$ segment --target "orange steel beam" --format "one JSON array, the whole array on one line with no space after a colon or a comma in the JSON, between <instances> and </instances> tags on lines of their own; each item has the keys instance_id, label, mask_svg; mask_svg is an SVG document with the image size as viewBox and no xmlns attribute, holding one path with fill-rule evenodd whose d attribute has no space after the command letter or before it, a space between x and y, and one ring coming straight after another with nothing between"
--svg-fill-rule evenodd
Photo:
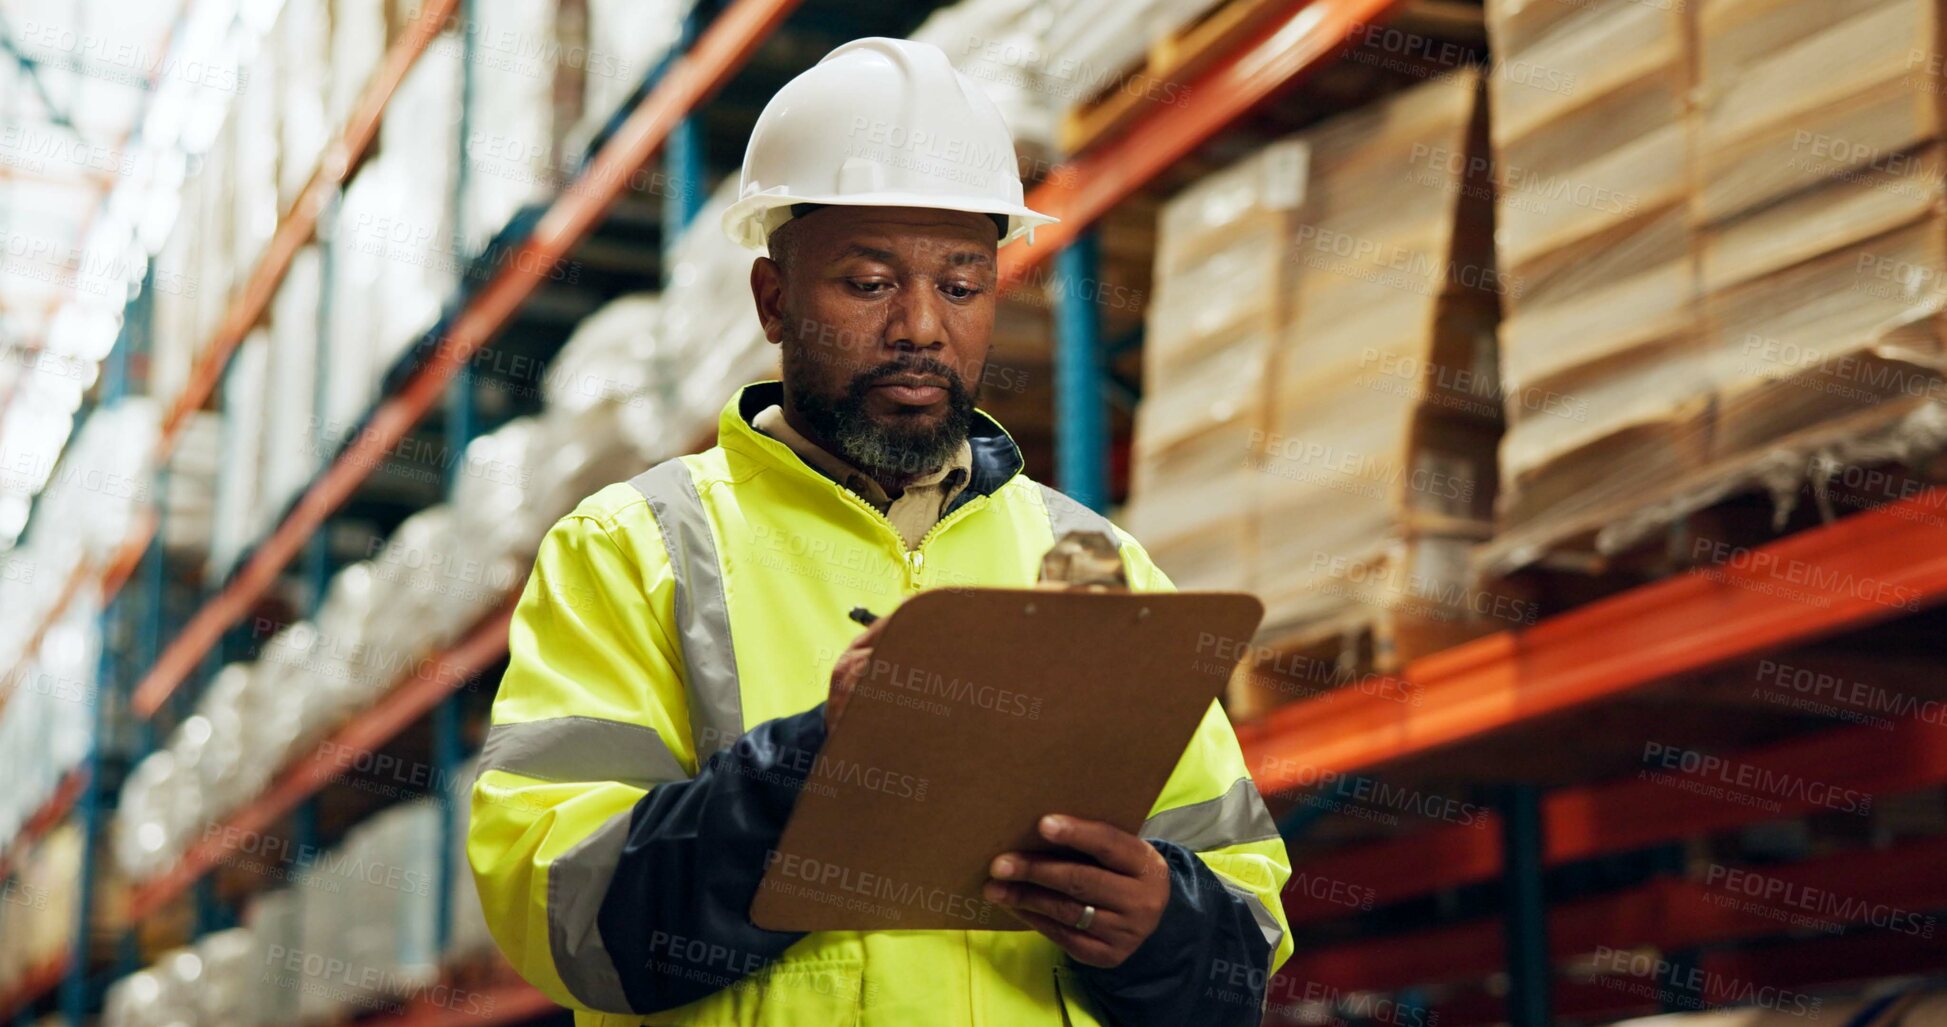
<instances>
[{"instance_id":1,"label":"orange steel beam","mask_svg":"<svg viewBox=\"0 0 1947 1027\"><path fill-rule=\"evenodd\" d=\"M1713 797L1631 777L1599 785L1557 791L1543 798L1544 862L1550 866L1716 832L1816 809L1808 793L1770 797L1764 806ZM1489 812L1474 823L1442 827L1403 837L1346 848L1300 864L1284 899L1292 923L1323 921L1356 911L1338 900L1355 893L1374 905L1384 905L1447 888L1494 879L1501 867L1499 819ZM1947 782L1947 728L1908 718L1889 731L1871 727L1840 728L1735 755L1734 761L1783 778L1816 781L1831 788L1883 797Z\"/></svg>"},{"instance_id":2,"label":"orange steel beam","mask_svg":"<svg viewBox=\"0 0 1947 1027\"><path fill-rule=\"evenodd\" d=\"M214 390L232 354L263 315L300 249L314 236L320 214L329 198L341 187L376 139L386 106L407 73L458 9L458 0L426 0L415 21L387 53L382 64L366 84L342 132L329 143L307 183L279 221L261 257L240 292L232 298L214 334L198 356L186 383L165 415L156 449L158 467L169 457L184 425Z\"/></svg>"},{"instance_id":3,"label":"orange steel beam","mask_svg":"<svg viewBox=\"0 0 1947 1027\"><path fill-rule=\"evenodd\" d=\"M1009 246L1000 253L1002 290L1023 283L1032 271L1113 207L1246 114L1340 53L1356 29L1389 13L1400 0L1313 0L1268 23L1265 29L1194 81L1181 103L1155 105L1139 122L1057 168L1028 196L1027 206L1063 219L1059 223L1037 228L1034 243Z\"/></svg>"},{"instance_id":4,"label":"orange steel beam","mask_svg":"<svg viewBox=\"0 0 1947 1027\"><path fill-rule=\"evenodd\" d=\"M69 960L65 944L63 953L29 970L19 981L11 991L0 995L0 1021L11 1022L16 1015L59 986L66 975Z\"/></svg>"},{"instance_id":5,"label":"orange steel beam","mask_svg":"<svg viewBox=\"0 0 1947 1027\"><path fill-rule=\"evenodd\" d=\"M86 769L75 769L64 776L48 799L25 821L13 837L0 846L0 881L4 881L11 873L23 850L63 820L72 809L88 779Z\"/></svg>"},{"instance_id":6,"label":"orange steel beam","mask_svg":"<svg viewBox=\"0 0 1947 1027\"><path fill-rule=\"evenodd\" d=\"M1916 610L1947 598L1947 529L1938 522L1947 488L1939 488L1750 550L1739 550L1719 565L1658 581L1517 631L1500 633L1409 664L1402 677L1423 701L1404 705L1363 689L1347 689L1293 704L1238 730L1248 765L1263 792L1278 792L1317 780L1320 771L1357 772L1620 695L1653 683Z\"/></svg>"},{"instance_id":7,"label":"orange steel beam","mask_svg":"<svg viewBox=\"0 0 1947 1027\"><path fill-rule=\"evenodd\" d=\"M1763 945L1759 947L1705 952L1696 960L1704 1005L1751 1005L1757 989L1774 989L1764 994L1770 1009L1800 1004L1804 990L1857 981L1938 972L1941 962L1939 954L1904 934L1875 930L1863 933ZM1609 1021L1662 1009L1664 997L1677 997L1669 986L1678 971L1657 979L1610 976L1587 979L1559 979L1554 982L1553 1012L1558 1019ZM1443 1027L1472 1027L1506 1022L1506 999L1478 988L1469 989L1424 1011L1421 1023ZM1849 1000L1826 998L1819 1007L1826 1017ZM1818 1023L1824 1018L1807 1016Z\"/></svg>"},{"instance_id":8,"label":"orange steel beam","mask_svg":"<svg viewBox=\"0 0 1947 1027\"><path fill-rule=\"evenodd\" d=\"M177 864L162 875L138 886L130 897L130 921L139 921L182 893L240 847L256 846L259 836L290 811L344 773L359 755L376 750L505 653L512 608L511 603L483 620L452 650L419 662L375 705L359 714L305 757L285 770L267 790L219 824L212 824Z\"/></svg>"},{"instance_id":9,"label":"orange steel beam","mask_svg":"<svg viewBox=\"0 0 1947 1027\"><path fill-rule=\"evenodd\" d=\"M1670 950L1779 935L1823 925L1847 926L1868 923L1910 934L1914 945L1931 946L1939 930L1927 912L1947 907L1947 875L1939 872L1947 857L1947 838L1931 838L1884 850L1853 852L1782 866L1726 868L1717 881L1662 879L1625 891L1555 906L1548 915L1550 953L1558 961L1607 949L1621 951L1642 947ZM1295 953L1279 973L1290 977L1285 990L1323 987L1347 991L1388 991L1414 984L1482 979L1503 968L1502 921L1496 917ZM1730 876L1731 868L1757 877Z\"/></svg>"},{"instance_id":10,"label":"orange steel beam","mask_svg":"<svg viewBox=\"0 0 1947 1027\"><path fill-rule=\"evenodd\" d=\"M311 487L222 592L199 610L168 647L135 691L131 706L139 717L149 718L197 666L226 629L242 619L330 514L343 504L397 442L443 397L448 383L478 349L498 332L596 223L684 116L720 88L801 0L738 0L714 20L690 52L679 58L592 161L543 216L534 230L452 323L434 354L397 395L384 402L349 446Z\"/></svg>"}]
</instances>

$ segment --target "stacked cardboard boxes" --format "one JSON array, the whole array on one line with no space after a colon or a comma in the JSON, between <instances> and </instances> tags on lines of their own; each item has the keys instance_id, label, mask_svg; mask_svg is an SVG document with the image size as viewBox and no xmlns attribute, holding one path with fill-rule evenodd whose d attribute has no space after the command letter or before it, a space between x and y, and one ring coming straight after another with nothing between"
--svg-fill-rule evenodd
<instances>
[{"instance_id":1,"label":"stacked cardboard boxes","mask_svg":"<svg viewBox=\"0 0 1947 1027\"><path fill-rule=\"evenodd\" d=\"M1186 190L1162 214L1153 305L1145 348L1147 395L1138 413L1128 525L1182 588L1253 588L1266 602L1265 638L1280 652L1357 641L1362 667L1385 670L1506 621L1500 612L1482 609L1468 575L1468 551L1489 532L1499 422L1493 336L1504 284L1494 266L1481 77L1469 71L1432 82L1274 145ZM1299 694L1273 680L1233 689L1232 712L1246 717Z\"/></svg>"},{"instance_id":2,"label":"stacked cardboard boxes","mask_svg":"<svg viewBox=\"0 0 1947 1027\"><path fill-rule=\"evenodd\" d=\"M1468 551L1488 534L1500 416L1495 396L1494 331L1504 285L1492 261L1493 218L1487 173L1485 108L1479 75L1465 71L1406 92L1306 133L1310 166L1286 262L1291 287L1269 383L1270 428L1254 455L1263 485L1256 530L1267 634L1282 649L1359 641L1362 667L1391 671L1413 658L1483 632L1497 622L1468 579Z\"/></svg>"},{"instance_id":3,"label":"stacked cardboard boxes","mask_svg":"<svg viewBox=\"0 0 1947 1027\"><path fill-rule=\"evenodd\" d=\"M1947 264L1947 222L1943 218L1941 94L1947 83L1941 56L1941 5L1935 0L1710 0L1697 9L1701 105L1698 118L1699 185L1693 209L1701 235L1706 344L1719 397L1709 457L1729 475L1756 461L1778 460L1801 477L1817 456L1902 456L1947 442L1941 372L1947 365L1939 324Z\"/></svg>"},{"instance_id":4,"label":"stacked cardboard boxes","mask_svg":"<svg viewBox=\"0 0 1947 1027\"><path fill-rule=\"evenodd\" d=\"M1144 342L1146 398L1137 410L1131 472L1131 498L1123 519L1180 588L1250 588L1255 579L1250 514L1259 484L1248 458L1267 425L1263 388L1286 289L1285 244L1302 191L1305 145L1288 139L1192 185L1162 210L1159 221L1154 294Z\"/></svg>"},{"instance_id":5,"label":"stacked cardboard boxes","mask_svg":"<svg viewBox=\"0 0 1947 1027\"><path fill-rule=\"evenodd\" d=\"M1695 251L1689 218L1691 64L1684 5L1614 0L1489 0L1485 11L1496 64L1491 80L1493 153L1498 194L1498 260L1508 289L1500 359L1508 430L1501 452L1499 512L1503 528L1522 528L1539 517L1562 518L1636 500L1643 490L1697 468L1705 458L1711 384L1697 326Z\"/></svg>"}]
</instances>

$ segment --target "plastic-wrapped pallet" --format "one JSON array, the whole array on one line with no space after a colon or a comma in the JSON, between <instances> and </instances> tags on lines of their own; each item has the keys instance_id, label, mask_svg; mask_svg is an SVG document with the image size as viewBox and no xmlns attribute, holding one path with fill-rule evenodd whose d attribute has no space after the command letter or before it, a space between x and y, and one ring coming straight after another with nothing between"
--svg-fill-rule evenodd
<instances>
[{"instance_id":1,"label":"plastic-wrapped pallet","mask_svg":"<svg viewBox=\"0 0 1947 1027\"><path fill-rule=\"evenodd\" d=\"M208 563L209 572L220 579L240 556L244 548L262 535L272 515L265 515L260 505L259 471L262 448L270 346L268 330L257 329L239 346L223 388L223 419L221 442L223 472L218 479L212 543Z\"/></svg>"},{"instance_id":2,"label":"plastic-wrapped pallet","mask_svg":"<svg viewBox=\"0 0 1947 1027\"><path fill-rule=\"evenodd\" d=\"M683 20L694 6L696 0L586 0L588 51L582 65L584 75L581 120L570 135L574 143L565 157L572 157L600 131L680 38Z\"/></svg>"},{"instance_id":3,"label":"plastic-wrapped pallet","mask_svg":"<svg viewBox=\"0 0 1947 1027\"><path fill-rule=\"evenodd\" d=\"M193 178L182 187L176 225L153 259L153 273L157 282L169 284L152 292L152 340L149 361L149 390L157 397L175 397L186 385L195 357L207 338L203 325L204 289L200 280L201 256L194 227L200 222L200 208L205 194Z\"/></svg>"},{"instance_id":4,"label":"plastic-wrapped pallet","mask_svg":"<svg viewBox=\"0 0 1947 1027\"><path fill-rule=\"evenodd\" d=\"M96 602L78 598L51 627L33 655L16 664L21 672L4 706L0 706L0 778L9 784L0 797L0 838L9 838L57 791L63 779L83 761L92 739L101 640Z\"/></svg>"},{"instance_id":5,"label":"plastic-wrapped pallet","mask_svg":"<svg viewBox=\"0 0 1947 1027\"><path fill-rule=\"evenodd\" d=\"M371 77L383 61L388 41L387 0L330 0L331 26L327 87L326 122L333 130L348 123L351 113Z\"/></svg>"},{"instance_id":6,"label":"plastic-wrapped pallet","mask_svg":"<svg viewBox=\"0 0 1947 1027\"><path fill-rule=\"evenodd\" d=\"M302 894L295 886L259 894L252 899L244 914L244 924L257 948L260 1003L255 1022L266 1025L284 1025L296 1022L303 980L291 967L303 965L305 955L300 927L302 912ZM300 879L309 871L299 870Z\"/></svg>"},{"instance_id":7,"label":"plastic-wrapped pallet","mask_svg":"<svg viewBox=\"0 0 1947 1027\"><path fill-rule=\"evenodd\" d=\"M246 928L235 928L206 935L193 946L203 968L203 985L196 990L196 1024L201 1025L233 1025L243 1027L257 1023L266 1003L263 951L258 939Z\"/></svg>"},{"instance_id":8,"label":"plastic-wrapped pallet","mask_svg":"<svg viewBox=\"0 0 1947 1027\"><path fill-rule=\"evenodd\" d=\"M335 970L305 982L299 1002L300 1018L306 1022L324 1021L352 1011L368 1010L390 999L413 993L437 978L438 965L433 943L439 901L436 883L441 850L438 804L426 799L393 806L351 830L341 845L301 873L294 890L299 895L301 948L306 955Z\"/></svg>"},{"instance_id":9,"label":"plastic-wrapped pallet","mask_svg":"<svg viewBox=\"0 0 1947 1027\"><path fill-rule=\"evenodd\" d=\"M630 477L644 466L628 422L652 402L647 368L660 334L660 301L654 293L619 297L583 321L550 366L543 382L544 407L537 426L536 451L546 458L531 460L532 478L529 483L527 536L536 542L554 522L590 494L609 483ZM527 568L524 553L513 573L516 589Z\"/></svg>"},{"instance_id":10,"label":"plastic-wrapped pallet","mask_svg":"<svg viewBox=\"0 0 1947 1027\"><path fill-rule=\"evenodd\" d=\"M243 275L256 266L277 225L282 209L278 193L278 158L277 93L269 85L275 74L274 67L260 66L253 69L258 80L258 88L242 88L230 104L229 121L224 130L235 137L231 152L235 163L231 200L235 204L233 254ZM275 51L256 42L259 58L266 65L275 60Z\"/></svg>"},{"instance_id":11,"label":"plastic-wrapped pallet","mask_svg":"<svg viewBox=\"0 0 1947 1027\"><path fill-rule=\"evenodd\" d=\"M996 104L1011 130L1018 151L1045 158L1055 153L1055 99L1059 93L1071 101L1084 99L1089 90L1058 79L1051 80L1046 61L1040 58L1051 12L1046 5L1029 0L964 0L935 11L909 38L941 47L956 68L971 77Z\"/></svg>"},{"instance_id":12,"label":"plastic-wrapped pallet","mask_svg":"<svg viewBox=\"0 0 1947 1027\"><path fill-rule=\"evenodd\" d=\"M160 975L153 969L144 969L116 980L106 991L101 1021L102 1027L170 1027L171 1023L179 1025L188 1022L168 1020L168 1009L159 1002L164 994Z\"/></svg>"},{"instance_id":13,"label":"plastic-wrapped pallet","mask_svg":"<svg viewBox=\"0 0 1947 1027\"><path fill-rule=\"evenodd\" d=\"M1256 535L1259 588L1267 604L1266 635L1292 645L1322 644L1328 651L1349 636L1370 644L1369 666L1384 671L1495 626L1473 600L1468 550L1489 535L1500 419L1494 360L1500 282L1493 267L1491 189L1487 177L1485 108L1479 76L1467 70L1412 89L1304 133L1304 186L1285 267L1290 290L1269 380L1268 430L1251 453L1261 497Z\"/></svg>"},{"instance_id":14,"label":"plastic-wrapped pallet","mask_svg":"<svg viewBox=\"0 0 1947 1027\"><path fill-rule=\"evenodd\" d=\"M653 381L676 383L673 400L653 422L631 417L639 451L651 462L682 452L703 433L709 433L728 394L740 385L776 373L776 351L766 341L749 296L748 277L752 253L727 239L719 228L721 213L735 199L738 182L734 177L725 180L674 246L663 305L663 319L653 371Z\"/></svg>"},{"instance_id":15,"label":"plastic-wrapped pallet","mask_svg":"<svg viewBox=\"0 0 1947 1027\"><path fill-rule=\"evenodd\" d=\"M1947 49L1942 49L1943 9L1935 0L1784 1L1710 0L1697 7L1699 63L1698 184L1693 210L1701 231L1706 346L1717 391L1709 457L1717 476L1756 475L1766 463L1802 470L1817 452L1834 458L1921 460L1947 446L1947 352L1939 320L1947 299L1947 190L1943 190L1943 92L1947 92ZM1795 492L1797 480L1779 480L1781 491Z\"/></svg>"},{"instance_id":16,"label":"plastic-wrapped pallet","mask_svg":"<svg viewBox=\"0 0 1947 1027\"><path fill-rule=\"evenodd\" d=\"M161 543L173 554L204 553L210 547L218 472L218 455L221 426L221 416L205 410L190 414L180 429L170 463L170 473L159 501L162 507Z\"/></svg>"},{"instance_id":17,"label":"plastic-wrapped pallet","mask_svg":"<svg viewBox=\"0 0 1947 1027\"><path fill-rule=\"evenodd\" d=\"M473 782L477 772L477 759L465 762L446 783L447 799L453 806L456 825L449 839L449 864L453 869L449 882L450 892L448 903L451 915L447 948L441 957L448 963L466 964L495 951L495 946L484 917L484 912L466 855L467 820Z\"/></svg>"},{"instance_id":18,"label":"plastic-wrapped pallet","mask_svg":"<svg viewBox=\"0 0 1947 1027\"><path fill-rule=\"evenodd\" d=\"M1502 527L1548 534L1557 525L1698 467L1704 458L1710 388L1707 359L1698 339L1694 234L1689 226L1690 68L1686 5L1610 0L1568 5L1549 0L1488 0L1485 14L1498 69L1491 79L1500 271L1522 288L1510 292L1500 337L1508 430L1501 450L1499 516Z\"/></svg>"},{"instance_id":19,"label":"plastic-wrapped pallet","mask_svg":"<svg viewBox=\"0 0 1947 1027\"><path fill-rule=\"evenodd\" d=\"M385 592L390 586L370 561L361 561L341 569L328 586L324 602L317 611L316 625L319 638L311 666L322 688L351 695L350 708L366 705L391 686L409 668L415 653L396 651L385 644L376 628L387 614Z\"/></svg>"},{"instance_id":20,"label":"plastic-wrapped pallet","mask_svg":"<svg viewBox=\"0 0 1947 1027\"><path fill-rule=\"evenodd\" d=\"M364 173L380 173L392 194L391 213L383 218L340 227L360 234L365 244L385 253L389 270L382 279L381 344L388 357L414 342L434 323L459 282L460 262L455 253L452 194L458 183L459 124L463 72L457 35L449 31L437 39L407 73L389 105L379 136L381 170L369 166Z\"/></svg>"},{"instance_id":21,"label":"plastic-wrapped pallet","mask_svg":"<svg viewBox=\"0 0 1947 1027\"><path fill-rule=\"evenodd\" d=\"M322 460L315 439L315 396L320 353L318 330L322 280L320 251L309 245L297 252L271 304L267 384L272 393L267 402L260 460L261 503L267 518L277 516L310 480ZM259 525L268 528L268 518Z\"/></svg>"},{"instance_id":22,"label":"plastic-wrapped pallet","mask_svg":"<svg viewBox=\"0 0 1947 1027\"><path fill-rule=\"evenodd\" d=\"M564 156L565 144L580 114L584 72L578 63L563 57L588 54L583 0L491 0L473 6L475 53L466 149L469 166L463 220L466 251L478 252L523 205L552 196L573 161Z\"/></svg>"},{"instance_id":23,"label":"plastic-wrapped pallet","mask_svg":"<svg viewBox=\"0 0 1947 1027\"><path fill-rule=\"evenodd\" d=\"M278 103L278 135L281 155L278 176L279 211L289 210L315 170L334 127L326 122L328 93L330 29L328 4L323 0L285 0L272 34Z\"/></svg>"},{"instance_id":24,"label":"plastic-wrapped pallet","mask_svg":"<svg viewBox=\"0 0 1947 1027\"><path fill-rule=\"evenodd\" d=\"M379 307L383 280L390 270L382 248L374 245L371 233L337 232L330 241L330 294L325 299L328 308L326 350L330 357L324 368L319 415L323 431L322 447L327 457L350 435L375 395L386 366L378 341L382 328ZM376 224L392 216L391 194L387 191L385 177L362 172L348 185L339 209L337 221L347 225Z\"/></svg>"}]
</instances>

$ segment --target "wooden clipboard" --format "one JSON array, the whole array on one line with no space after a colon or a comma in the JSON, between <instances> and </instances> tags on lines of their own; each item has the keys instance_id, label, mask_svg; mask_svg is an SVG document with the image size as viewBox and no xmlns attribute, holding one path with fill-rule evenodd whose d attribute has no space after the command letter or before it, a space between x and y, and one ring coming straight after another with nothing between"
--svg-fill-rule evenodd
<instances>
[{"instance_id":1,"label":"wooden clipboard","mask_svg":"<svg viewBox=\"0 0 1947 1027\"><path fill-rule=\"evenodd\" d=\"M1061 813L1110 822L1133 833L1139 829L1258 626L1264 608L1256 597L1241 593L1146 593L984 589L921 593L890 613L871 662L814 764L752 903L751 922L770 930L1026 930L1019 919L980 898L992 859L1005 851L1052 851L1035 829L1042 814Z\"/></svg>"}]
</instances>

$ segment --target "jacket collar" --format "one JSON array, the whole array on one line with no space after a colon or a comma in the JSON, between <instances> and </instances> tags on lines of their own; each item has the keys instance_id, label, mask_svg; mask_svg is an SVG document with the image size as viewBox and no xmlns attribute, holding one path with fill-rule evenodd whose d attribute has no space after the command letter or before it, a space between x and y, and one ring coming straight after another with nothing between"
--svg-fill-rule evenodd
<instances>
[{"instance_id":1,"label":"jacket collar","mask_svg":"<svg viewBox=\"0 0 1947 1027\"><path fill-rule=\"evenodd\" d=\"M824 474L799 458L787 445L756 430L750 421L766 407L784 402L782 383L771 379L745 386L724 406L719 418L719 445L728 453L797 471ZM992 494L1023 470L1024 460L1018 446L996 420L976 408L968 437L971 453L971 469L966 487L955 497L947 513L977 496Z\"/></svg>"}]
</instances>

